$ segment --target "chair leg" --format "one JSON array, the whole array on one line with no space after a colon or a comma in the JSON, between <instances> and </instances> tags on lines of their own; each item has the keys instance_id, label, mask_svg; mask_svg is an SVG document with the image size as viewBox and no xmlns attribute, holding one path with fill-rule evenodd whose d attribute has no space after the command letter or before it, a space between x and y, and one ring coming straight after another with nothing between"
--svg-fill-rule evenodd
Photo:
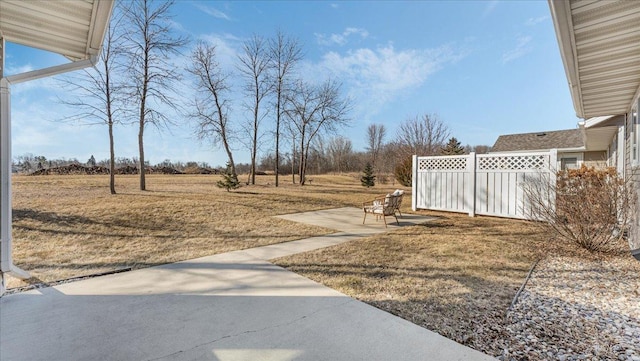
<instances>
[{"instance_id":1,"label":"chair leg","mask_svg":"<svg viewBox=\"0 0 640 361\"><path fill-rule=\"evenodd\" d=\"M365 224L366 216L367 212L365 210L364 215L363 224Z\"/></svg>"},{"instance_id":2,"label":"chair leg","mask_svg":"<svg viewBox=\"0 0 640 361\"><path fill-rule=\"evenodd\" d=\"M384 215L382 215L383 221L384 219L385 227L386 229L387 227L386 216Z\"/></svg>"},{"instance_id":3,"label":"chair leg","mask_svg":"<svg viewBox=\"0 0 640 361\"><path fill-rule=\"evenodd\" d=\"M397 224L398 226L399 224L399 222L397 216L395 215L395 211L393 214L396 220Z\"/></svg>"}]
</instances>

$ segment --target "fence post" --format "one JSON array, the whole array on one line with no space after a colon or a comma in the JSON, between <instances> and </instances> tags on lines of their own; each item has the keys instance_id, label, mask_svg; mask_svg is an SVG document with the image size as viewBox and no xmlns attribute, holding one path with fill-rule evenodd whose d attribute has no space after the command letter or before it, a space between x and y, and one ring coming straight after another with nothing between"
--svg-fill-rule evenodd
<instances>
[{"instance_id":1,"label":"fence post","mask_svg":"<svg viewBox=\"0 0 640 361\"><path fill-rule=\"evenodd\" d=\"M470 207L468 213L470 217L474 217L476 208L476 153L471 151L468 156L467 167L467 173L470 178L470 182L468 182L468 187L467 192L471 197Z\"/></svg>"},{"instance_id":2,"label":"fence post","mask_svg":"<svg viewBox=\"0 0 640 361\"><path fill-rule=\"evenodd\" d=\"M417 182L418 168L417 155L413 155L412 158L412 210L415 211L417 210L417 201L418 191Z\"/></svg>"}]
</instances>

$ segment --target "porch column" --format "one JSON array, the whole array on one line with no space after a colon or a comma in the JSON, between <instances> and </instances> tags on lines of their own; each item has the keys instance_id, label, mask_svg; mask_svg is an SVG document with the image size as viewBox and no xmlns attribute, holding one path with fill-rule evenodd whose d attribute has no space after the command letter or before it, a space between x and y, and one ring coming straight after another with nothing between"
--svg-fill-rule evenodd
<instances>
[{"instance_id":1,"label":"porch column","mask_svg":"<svg viewBox=\"0 0 640 361\"><path fill-rule=\"evenodd\" d=\"M11 135L10 131L11 127L10 116L10 92L8 80L4 77L5 55L5 40L0 35L0 296L5 292L5 275L10 272L19 278L28 278L30 274L21 270L13 265L12 252L12 217L11 184L12 161L11 152Z\"/></svg>"}]
</instances>

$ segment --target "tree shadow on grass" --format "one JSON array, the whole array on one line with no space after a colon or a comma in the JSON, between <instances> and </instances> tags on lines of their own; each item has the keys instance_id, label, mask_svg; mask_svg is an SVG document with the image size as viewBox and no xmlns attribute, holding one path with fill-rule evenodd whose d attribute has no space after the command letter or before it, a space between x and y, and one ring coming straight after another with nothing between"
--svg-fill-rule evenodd
<instances>
[{"instance_id":1,"label":"tree shadow on grass","mask_svg":"<svg viewBox=\"0 0 640 361\"><path fill-rule=\"evenodd\" d=\"M103 221L88 217L78 215L62 214L51 212L28 209L13 209L13 216L14 227L31 231L38 231L51 233L68 234L91 234L99 236L118 237L128 237L132 235L128 234L122 234L120 235L115 232L101 233L93 233L89 231L82 231L93 226L101 226L111 230L116 229L132 229L138 231L167 231L171 232L180 230L176 227L172 229L171 225L173 220L166 217L162 220L158 220L157 215L153 219L157 225L155 226L145 222L137 222L129 218L121 218L110 221ZM23 225L19 222L29 220L38 222L47 226L41 227L36 227Z\"/></svg>"}]
</instances>

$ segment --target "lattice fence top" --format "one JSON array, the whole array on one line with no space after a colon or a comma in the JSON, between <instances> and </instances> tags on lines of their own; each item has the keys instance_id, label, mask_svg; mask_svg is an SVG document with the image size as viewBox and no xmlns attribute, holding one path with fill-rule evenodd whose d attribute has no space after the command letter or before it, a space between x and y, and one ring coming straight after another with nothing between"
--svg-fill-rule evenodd
<instances>
[{"instance_id":1,"label":"lattice fence top","mask_svg":"<svg viewBox=\"0 0 640 361\"><path fill-rule=\"evenodd\" d=\"M549 169L549 155L539 154L537 155L504 155L499 156L489 155L484 156L482 155L477 155L477 170L511 170L516 171Z\"/></svg>"},{"instance_id":2,"label":"lattice fence top","mask_svg":"<svg viewBox=\"0 0 640 361\"><path fill-rule=\"evenodd\" d=\"M441 157L430 157L418 158L418 171L448 170L466 170L467 168L468 156L443 156Z\"/></svg>"}]
</instances>

